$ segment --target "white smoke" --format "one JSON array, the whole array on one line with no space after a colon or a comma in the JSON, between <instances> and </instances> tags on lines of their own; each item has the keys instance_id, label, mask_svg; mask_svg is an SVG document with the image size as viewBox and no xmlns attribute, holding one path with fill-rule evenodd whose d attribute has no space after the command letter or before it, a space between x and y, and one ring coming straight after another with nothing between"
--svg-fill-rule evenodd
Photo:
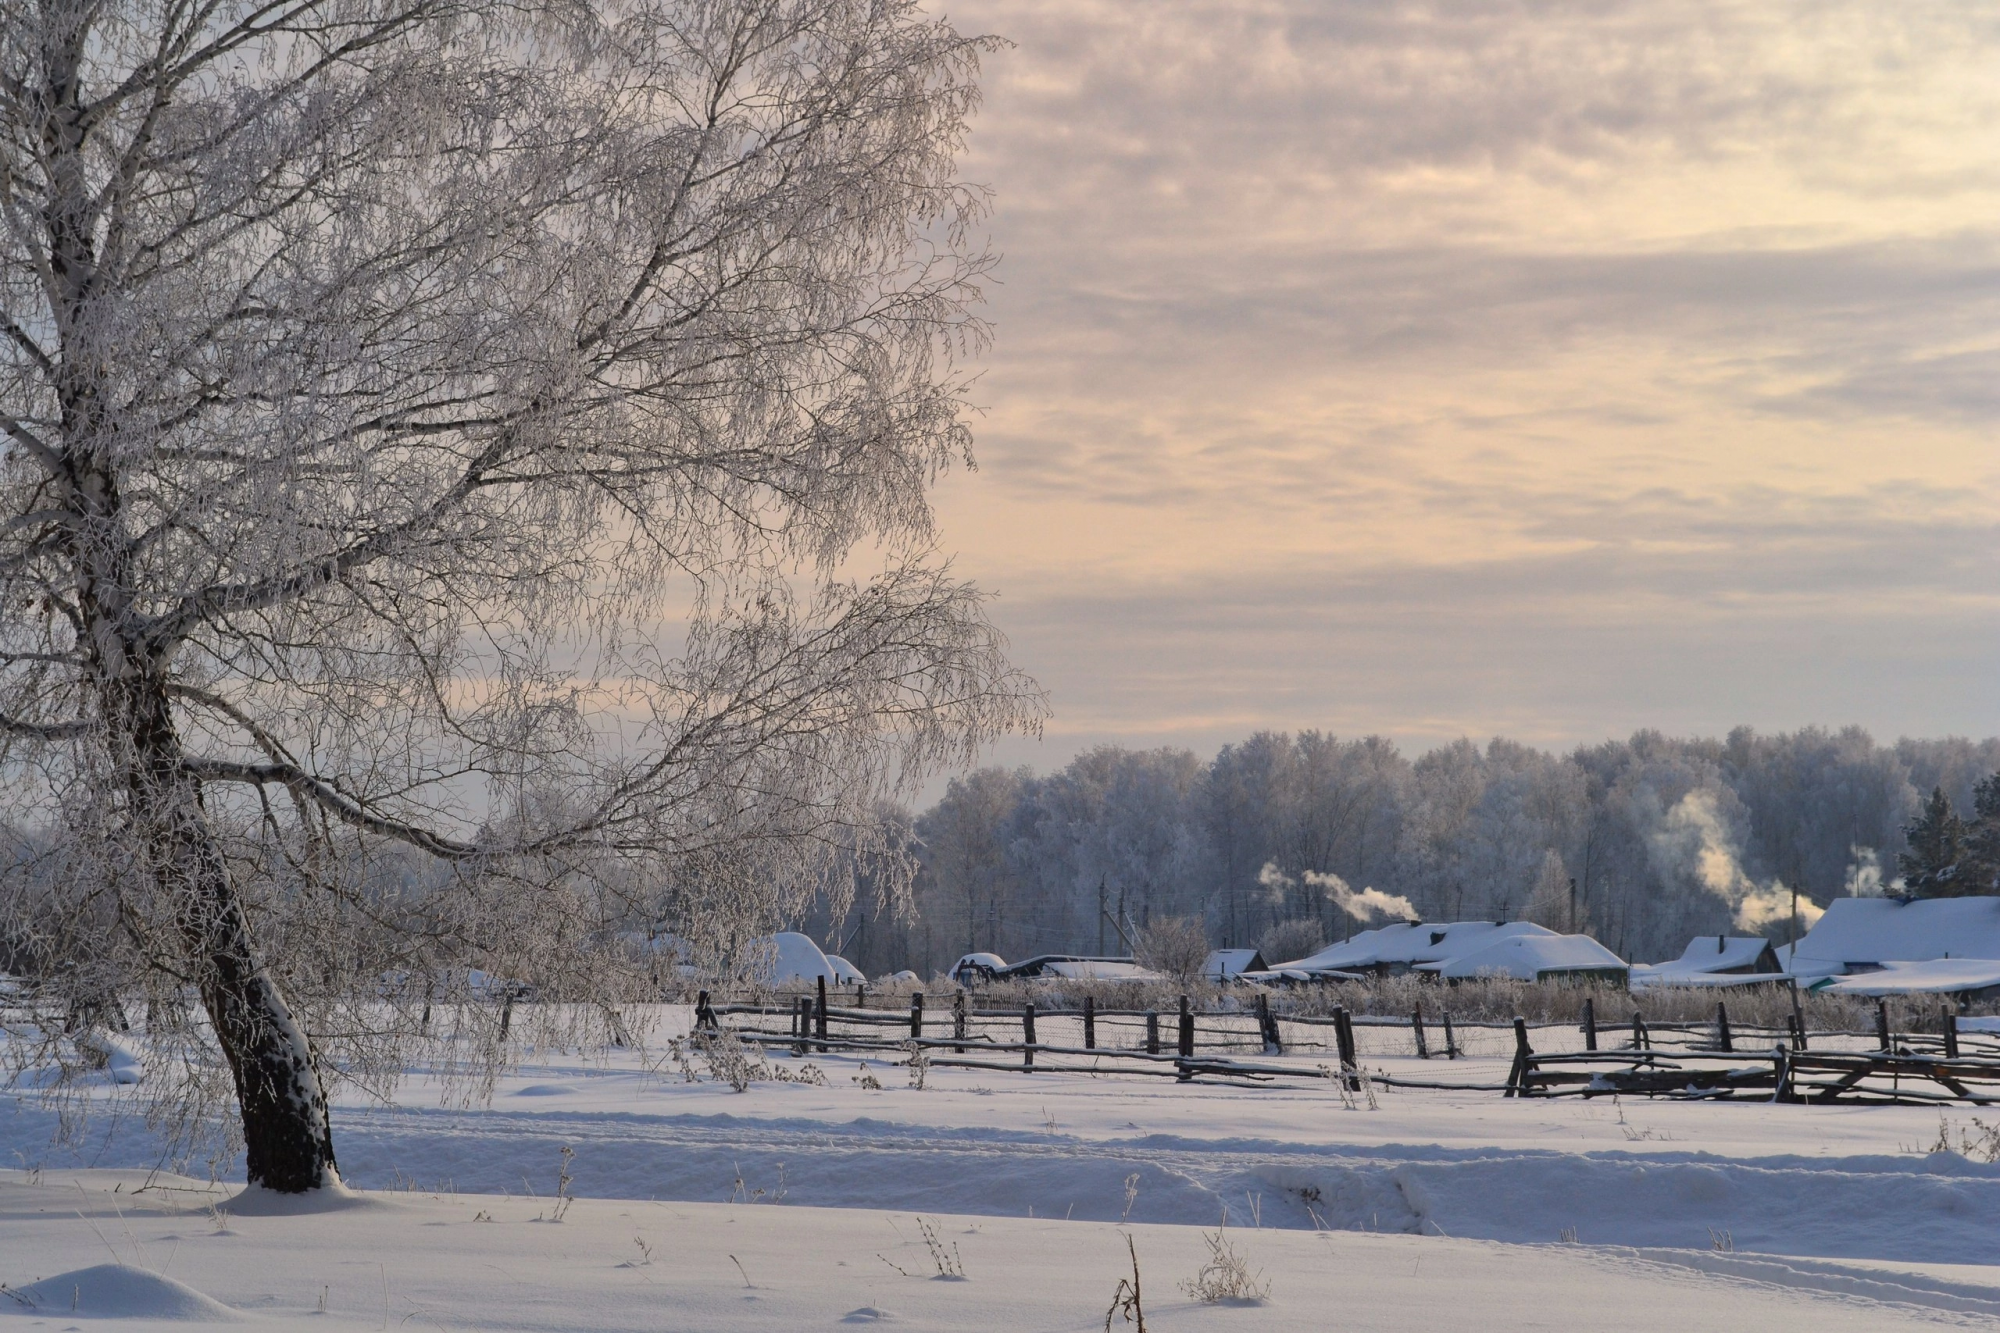
<instances>
[{"instance_id":1,"label":"white smoke","mask_svg":"<svg viewBox=\"0 0 2000 1333\"><path fill-rule=\"evenodd\" d=\"M1852 860L1846 871L1844 882L1846 894L1853 897L1881 897L1902 887L1901 879L1885 884L1878 852L1873 848L1850 845Z\"/></svg>"},{"instance_id":2,"label":"white smoke","mask_svg":"<svg viewBox=\"0 0 2000 1333\"><path fill-rule=\"evenodd\" d=\"M1740 865L1731 835L1717 807L1715 791L1699 787L1682 798L1667 814L1661 828L1651 836L1653 854L1666 868L1683 870L1703 888L1721 898L1732 910L1736 927L1748 933L1758 933L1772 923L1791 919L1793 892L1778 879L1761 885L1746 874ZM1797 896L1797 909L1800 926L1809 929L1825 912L1807 896Z\"/></svg>"},{"instance_id":3,"label":"white smoke","mask_svg":"<svg viewBox=\"0 0 2000 1333\"><path fill-rule=\"evenodd\" d=\"M1791 919L1791 892L1781 881L1773 880L1768 888L1754 888L1736 905L1735 920L1737 927L1749 933L1760 933L1769 925ZM1809 896L1800 895L1797 900L1798 919L1802 929L1810 929L1824 914L1824 910L1813 903Z\"/></svg>"},{"instance_id":4,"label":"white smoke","mask_svg":"<svg viewBox=\"0 0 2000 1333\"><path fill-rule=\"evenodd\" d=\"M1268 903L1274 906L1282 903L1288 890L1296 886L1297 881L1282 872L1275 862L1267 861L1260 870L1257 879L1265 891L1265 898Z\"/></svg>"},{"instance_id":5,"label":"white smoke","mask_svg":"<svg viewBox=\"0 0 2000 1333\"><path fill-rule=\"evenodd\" d=\"M1408 899L1369 887L1356 892L1338 875L1306 871L1303 876L1306 883L1320 889L1328 899L1356 920L1365 922L1377 914L1401 920L1416 921L1421 918Z\"/></svg>"}]
</instances>

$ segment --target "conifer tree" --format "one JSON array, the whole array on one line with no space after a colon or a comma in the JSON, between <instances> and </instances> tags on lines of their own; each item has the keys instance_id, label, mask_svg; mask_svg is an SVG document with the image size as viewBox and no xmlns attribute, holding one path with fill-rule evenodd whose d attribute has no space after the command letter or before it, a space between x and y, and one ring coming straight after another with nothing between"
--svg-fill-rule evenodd
<instances>
[{"instance_id":1,"label":"conifer tree","mask_svg":"<svg viewBox=\"0 0 2000 1333\"><path fill-rule=\"evenodd\" d=\"M1974 794L1974 816L1965 827L1963 852L1955 878L1961 885L1961 892L1969 894L2000 894L2000 771L1977 783Z\"/></svg>"},{"instance_id":2,"label":"conifer tree","mask_svg":"<svg viewBox=\"0 0 2000 1333\"><path fill-rule=\"evenodd\" d=\"M1908 893L1917 897L1937 897L1956 896L1964 892L1959 883L1960 863L1964 853L1966 825L1953 809L1949 799L1940 785L1924 803L1918 818L1904 829L1909 850L1899 855L1898 865Z\"/></svg>"}]
</instances>

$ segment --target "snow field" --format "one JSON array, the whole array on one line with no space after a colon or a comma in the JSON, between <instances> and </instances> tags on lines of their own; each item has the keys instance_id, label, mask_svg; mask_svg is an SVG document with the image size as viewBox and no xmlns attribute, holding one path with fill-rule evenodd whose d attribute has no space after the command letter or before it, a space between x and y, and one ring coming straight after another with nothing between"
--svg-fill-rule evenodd
<instances>
[{"instance_id":1,"label":"snow field","mask_svg":"<svg viewBox=\"0 0 2000 1333\"><path fill-rule=\"evenodd\" d=\"M1065 1074L934 1069L921 1091L897 1068L838 1054L777 1061L798 1075L810 1064L826 1082L757 1082L741 1095L723 1084L643 1069L623 1053L540 1054L501 1080L490 1106L440 1105L454 1090L414 1075L393 1107L344 1098L334 1113L343 1176L358 1187L530 1196L553 1193L563 1147L572 1148L577 1196L718 1203L751 1199L803 1206L1148 1223L1401 1233L1541 1244L1571 1233L1587 1243L1686 1248L1727 1232L1738 1251L1856 1259L1987 1263L2000 1243L2000 1166L1927 1150L1938 1139L1938 1113L1915 1108L1504 1098L1494 1093L1380 1089L1376 1109L1319 1078L1253 1088ZM155 1165L160 1149L135 1119L99 1113L84 1144L53 1150L54 1112L21 1100L0 1104L0 1159L53 1168ZM1475 1083L1500 1081L1502 1061L1379 1061L1388 1068Z\"/></svg>"},{"instance_id":2,"label":"snow field","mask_svg":"<svg viewBox=\"0 0 2000 1333\"><path fill-rule=\"evenodd\" d=\"M1272 1288L1262 1305L1202 1305L1178 1290L1208 1253L1197 1227L938 1215L923 1218L964 1269L963 1280L939 1280L917 1216L899 1211L578 1199L555 1224L549 1200L521 1196L371 1195L339 1209L301 1215L235 1216L206 1207L228 1196L192 1180L99 1170L65 1175L0 1173L0 1267L36 1306L0 1296L0 1328L169 1330L210 1323L252 1329L422 1328L759 1331L878 1326L926 1330L1086 1330L1100 1328L1117 1279L1130 1273L1125 1234L1137 1249L1149 1328L1280 1333L1336 1327L1365 1333L1475 1327L1486 1333L1558 1327L1646 1330L1746 1327L1777 1333L2000 1326L2000 1274L1992 1270L1848 1265L1721 1254L1552 1244L1521 1246L1447 1238L1234 1228L1227 1235Z\"/></svg>"},{"instance_id":3,"label":"snow field","mask_svg":"<svg viewBox=\"0 0 2000 1333\"><path fill-rule=\"evenodd\" d=\"M33 1294L0 1327L94 1328L99 1307L127 1309L117 1328L242 1318L254 1324L466 1328L809 1328L875 1323L934 1329L1101 1328L1129 1230L1140 1247L1150 1327L1258 1329L1461 1327L1476 1308L1480 1328L1895 1327L1917 1320L2000 1328L2000 1166L1933 1151L1939 1113L1924 1108L1505 1098L1494 1092L1375 1089L1374 1104L1318 1076L1252 1087L1091 1074L931 1068L924 1089L883 1058L773 1052L790 1078L732 1087L623 1050L533 1051L497 1082L490 1104L464 1105L464 1089L413 1070L390 1105L343 1092L333 1118L344 1177L370 1195L313 1217L245 1215L270 1199L237 1200L223 1224L205 1210L234 1186L166 1177L136 1195L161 1147L126 1110L135 1062L105 1071L82 1143L54 1149L55 1114L29 1097L0 1098L0 1158L30 1169L0 1173L0 1281ZM1221 1220L1273 1291L1257 1308L1202 1307L1179 1292ZM1505 1077L1511 1033L1470 1059L1419 1061L1361 1026L1365 1063L1398 1076L1493 1085ZM918 1216L962 1254L967 1282L936 1282ZM576 1197L560 1223L548 1220L565 1147ZM1287 1058L1309 1072L1328 1057L1309 1052Z\"/></svg>"}]
</instances>

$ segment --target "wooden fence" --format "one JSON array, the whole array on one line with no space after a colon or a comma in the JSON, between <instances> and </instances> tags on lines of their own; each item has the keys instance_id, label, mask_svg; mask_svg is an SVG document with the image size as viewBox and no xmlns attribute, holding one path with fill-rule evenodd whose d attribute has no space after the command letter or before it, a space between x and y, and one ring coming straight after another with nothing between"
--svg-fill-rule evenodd
<instances>
[{"instance_id":1,"label":"wooden fence","mask_svg":"<svg viewBox=\"0 0 2000 1333\"><path fill-rule=\"evenodd\" d=\"M1455 1022L1447 1010L1429 1017L1419 1008L1406 1018L1353 1014L1339 1007L1330 1015L1284 1014L1261 993L1250 1008L1195 1010L1184 996L1172 1011L1107 1008L1086 997L1081 1008L981 1008L961 990L944 1006L930 1007L925 994L912 994L907 1010L832 1005L823 982L813 995L794 997L790 1004L712 1003L706 991L697 999L697 1030L728 1030L744 1042L793 1052L880 1052L937 1066L1017 1072L1121 1073L1196 1082L1263 1083L1285 1078L1336 1079L1351 1092L1368 1082L1390 1087L1498 1092L1510 1097L1632 1095L1713 1098L1750 1094L1777 1101L2000 1102L2000 1034L1958 1032L1954 1009L1940 1006L1933 1031L1892 1031L1886 1004L1878 1005L1874 1031L1808 1031L1798 1006L1784 1028L1733 1025L1721 1000L1713 1024L1650 1024L1637 1009L1628 1021L1600 1024L1589 1000L1581 1024ZM1366 1067L1356 1032L1408 1044L1395 1054L1451 1061L1465 1056L1464 1033L1512 1030L1513 1063L1505 1083L1405 1077ZM1582 1050L1535 1050L1535 1033L1576 1034ZM1052 1021L1082 1030L1080 1045L1041 1040ZM1267 1058L1322 1050L1334 1057L1330 1063L1274 1063ZM1874 1051L1827 1048L1872 1039Z\"/></svg>"}]
</instances>

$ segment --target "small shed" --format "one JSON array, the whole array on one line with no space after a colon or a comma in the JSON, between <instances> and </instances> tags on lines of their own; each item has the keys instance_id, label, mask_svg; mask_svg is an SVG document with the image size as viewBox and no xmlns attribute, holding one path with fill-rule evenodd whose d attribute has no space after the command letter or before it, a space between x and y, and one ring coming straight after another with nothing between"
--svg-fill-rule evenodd
<instances>
[{"instance_id":1,"label":"small shed","mask_svg":"<svg viewBox=\"0 0 2000 1333\"><path fill-rule=\"evenodd\" d=\"M1719 974L1743 974L1774 973L1781 970L1772 942L1763 937L1733 937L1719 935L1697 937L1691 941L1680 958L1662 966L1680 971Z\"/></svg>"},{"instance_id":2,"label":"small shed","mask_svg":"<svg viewBox=\"0 0 2000 1333\"><path fill-rule=\"evenodd\" d=\"M1772 943L1763 937L1703 936L1693 938L1679 958L1653 965L1639 965L1632 968L1631 983L1636 989L1657 986L1734 986L1784 980L1785 967Z\"/></svg>"},{"instance_id":3,"label":"small shed","mask_svg":"<svg viewBox=\"0 0 2000 1333\"><path fill-rule=\"evenodd\" d=\"M1267 969L1267 963L1257 949L1219 949L1210 953L1204 965L1204 973L1210 980L1221 981L1235 978L1246 972L1260 972Z\"/></svg>"}]
</instances>

